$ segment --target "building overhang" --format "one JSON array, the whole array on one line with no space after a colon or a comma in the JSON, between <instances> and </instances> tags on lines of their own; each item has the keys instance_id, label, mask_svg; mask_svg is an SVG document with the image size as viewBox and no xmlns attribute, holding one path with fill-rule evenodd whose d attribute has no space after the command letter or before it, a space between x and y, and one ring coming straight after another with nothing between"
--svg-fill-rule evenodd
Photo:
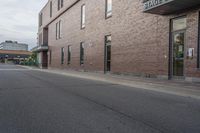
<instances>
[{"instance_id":1,"label":"building overhang","mask_svg":"<svg viewBox=\"0 0 200 133\"><path fill-rule=\"evenodd\" d=\"M143 10L144 12L149 13L163 15L173 14L174 13L183 11L189 9L193 8L198 7L200 6L200 0L143 0L144 9Z\"/></svg>"},{"instance_id":2,"label":"building overhang","mask_svg":"<svg viewBox=\"0 0 200 133\"><path fill-rule=\"evenodd\" d=\"M49 47L47 46L41 46L43 45L39 46L36 47L31 50L33 52L39 52L48 51Z\"/></svg>"}]
</instances>

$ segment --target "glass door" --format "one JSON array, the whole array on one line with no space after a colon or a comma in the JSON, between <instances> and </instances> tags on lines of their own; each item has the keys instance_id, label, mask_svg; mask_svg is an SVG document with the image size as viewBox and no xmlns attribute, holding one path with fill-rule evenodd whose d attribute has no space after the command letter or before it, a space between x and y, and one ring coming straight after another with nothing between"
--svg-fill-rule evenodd
<instances>
[{"instance_id":1,"label":"glass door","mask_svg":"<svg viewBox=\"0 0 200 133\"><path fill-rule=\"evenodd\" d=\"M169 79L175 78L180 79L184 79L185 73L185 60L184 62L185 56L185 49L186 41L185 43L186 33L185 35L187 28L187 20L186 16L184 16L180 17L174 18L170 20L170 28L171 26L170 35L170 40L169 53L170 51L169 60Z\"/></svg>"},{"instance_id":2,"label":"glass door","mask_svg":"<svg viewBox=\"0 0 200 133\"><path fill-rule=\"evenodd\" d=\"M184 52L185 36L185 32L183 31L181 32L177 32L173 33L173 76L176 77L180 77L184 76Z\"/></svg>"},{"instance_id":3,"label":"glass door","mask_svg":"<svg viewBox=\"0 0 200 133\"><path fill-rule=\"evenodd\" d=\"M111 70L111 35L109 35L105 37L105 72L110 72Z\"/></svg>"}]
</instances>

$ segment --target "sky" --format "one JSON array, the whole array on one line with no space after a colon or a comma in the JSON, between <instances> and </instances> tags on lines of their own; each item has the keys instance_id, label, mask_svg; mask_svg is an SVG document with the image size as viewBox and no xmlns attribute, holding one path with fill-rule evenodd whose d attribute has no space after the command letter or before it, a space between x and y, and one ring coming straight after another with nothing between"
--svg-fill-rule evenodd
<instances>
[{"instance_id":1,"label":"sky","mask_svg":"<svg viewBox=\"0 0 200 133\"><path fill-rule=\"evenodd\" d=\"M29 45L29 49L30 49L37 45L38 17L38 13L47 2L49 0L1 0L0 7L0 43L5 41L6 40L10 40L17 41L22 43L26 43Z\"/></svg>"}]
</instances>

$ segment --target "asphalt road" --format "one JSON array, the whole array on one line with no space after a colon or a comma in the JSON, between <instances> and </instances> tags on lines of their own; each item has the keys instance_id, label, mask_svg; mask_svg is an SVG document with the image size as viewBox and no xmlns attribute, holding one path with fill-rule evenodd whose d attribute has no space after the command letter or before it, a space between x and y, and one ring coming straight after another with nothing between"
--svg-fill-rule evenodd
<instances>
[{"instance_id":1,"label":"asphalt road","mask_svg":"<svg viewBox=\"0 0 200 133\"><path fill-rule=\"evenodd\" d=\"M151 91L100 82L64 76L31 70L26 69L10 65L0 65L0 133L200 133L200 100L172 95Z\"/></svg>"}]
</instances>

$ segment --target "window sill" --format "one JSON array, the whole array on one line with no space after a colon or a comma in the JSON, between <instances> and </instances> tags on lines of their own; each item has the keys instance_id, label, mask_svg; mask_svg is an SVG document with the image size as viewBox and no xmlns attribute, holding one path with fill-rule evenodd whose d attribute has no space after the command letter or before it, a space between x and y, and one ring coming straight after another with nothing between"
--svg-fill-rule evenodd
<instances>
[{"instance_id":1,"label":"window sill","mask_svg":"<svg viewBox=\"0 0 200 133\"><path fill-rule=\"evenodd\" d=\"M84 30L85 28L86 27L81 27L81 30Z\"/></svg>"},{"instance_id":2,"label":"window sill","mask_svg":"<svg viewBox=\"0 0 200 133\"><path fill-rule=\"evenodd\" d=\"M108 15L108 17L106 14L105 19L108 19L112 17L112 15Z\"/></svg>"}]
</instances>

